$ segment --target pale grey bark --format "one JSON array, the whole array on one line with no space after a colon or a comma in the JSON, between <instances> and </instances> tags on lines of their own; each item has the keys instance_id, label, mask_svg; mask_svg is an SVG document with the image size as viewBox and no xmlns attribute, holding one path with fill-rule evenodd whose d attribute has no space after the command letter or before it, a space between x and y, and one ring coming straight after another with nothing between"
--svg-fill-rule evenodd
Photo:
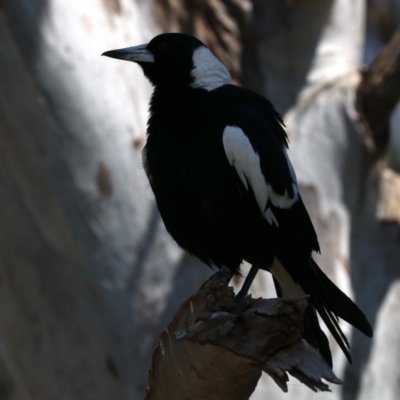
<instances>
[{"instance_id":1,"label":"pale grey bark","mask_svg":"<svg viewBox=\"0 0 400 400\"><path fill-rule=\"evenodd\" d=\"M381 198L380 187L381 171L365 140L365 132L355 110L356 91L359 83L364 39L364 5L362 1L340 1L268 2L255 1L252 32L247 35L250 45L245 64L244 82L270 98L280 111L284 113L290 139L290 153L302 187L302 193L317 230L323 255L317 257L318 263L343 290L353 296L373 324L388 285L398 271L398 245L395 239L396 223L388 224L377 218L377 209ZM335 373L344 379L343 389L336 390L330 399L354 399L359 389L360 380L372 341L355 331L352 343L353 365L348 366L336 344L332 343ZM279 399L284 397L267 381L253 396L254 400L267 397ZM304 388L297 385L290 388L288 398L299 399L314 398ZM351 336L350 328L344 325L345 332ZM317 398L327 398L323 393Z\"/></svg>"},{"instance_id":2,"label":"pale grey bark","mask_svg":"<svg viewBox=\"0 0 400 400\"><path fill-rule=\"evenodd\" d=\"M0 13L0 144L1 148L0 169L0 335L2 347L22 399L136 399L144 395L150 356L157 337L174 306L188 293L192 293L209 273L208 269L185 257L165 232L141 165L140 149L143 143L150 88L139 68L131 64L117 63L99 56L106 50L147 41L158 31L146 6L138 1L116 1L113 8L106 1L13 0L2 2ZM180 282L175 279L182 266L187 279L180 292L175 286Z\"/></svg>"},{"instance_id":3,"label":"pale grey bark","mask_svg":"<svg viewBox=\"0 0 400 400\"><path fill-rule=\"evenodd\" d=\"M0 337L2 349L19 391L19 399L134 399L143 397L153 344L171 315L211 272L181 252L165 233L141 166L140 151L144 138L149 88L138 66L100 58L102 51L146 42L160 30L147 3L137 0L70 0L3 0L0 12ZM398 217L379 213L386 198L383 189L390 178L382 174L364 141L363 129L355 112L355 93L358 84L364 34L364 4L362 0L230 1L207 1L208 7L196 14L184 13L184 2L175 1L177 17L172 29L182 28L178 21L217 48L218 53L245 85L264 94L284 113L291 142L291 153L306 202L320 238L322 253L317 262L343 290L352 295L373 323L393 279L399 276ZM335 388L329 399L356 399L364 366L369 357L371 341L356 333L352 342L353 364L344 375L345 359L333 342L334 370L344 381L343 390ZM374 368L382 361L378 349L385 345L388 317L378 318L378 339L368 364L359 399L363 400L381 377ZM278 400L284 396L272 381L262 380L252 398ZM313 399L309 389L291 381L286 399ZM255 284L256 293L270 296L274 294L264 272ZM211 30L215 14L221 21ZM387 379L394 383L395 370ZM394 394L395 384L387 391Z\"/></svg>"},{"instance_id":4,"label":"pale grey bark","mask_svg":"<svg viewBox=\"0 0 400 400\"><path fill-rule=\"evenodd\" d=\"M398 365L400 357L399 335L400 325L400 280L395 280L391 284L383 302L377 318L377 328L369 362L362 380L362 389L358 398L364 400L373 400L377 399L384 400L397 400L400 392L400 375Z\"/></svg>"}]
</instances>

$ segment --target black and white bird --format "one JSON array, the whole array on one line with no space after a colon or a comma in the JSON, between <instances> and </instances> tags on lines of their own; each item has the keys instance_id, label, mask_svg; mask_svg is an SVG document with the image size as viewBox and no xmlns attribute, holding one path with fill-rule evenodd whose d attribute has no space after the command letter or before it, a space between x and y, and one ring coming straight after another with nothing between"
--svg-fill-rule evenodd
<instances>
[{"instance_id":1,"label":"black and white bird","mask_svg":"<svg viewBox=\"0 0 400 400\"><path fill-rule=\"evenodd\" d=\"M305 327L305 338L318 349L328 363L332 364L331 354L327 338L319 326L316 310L351 363L349 344L338 323L339 316L368 336L372 337L372 329L363 313L321 270L312 258L312 252L320 252L317 236L300 194L295 172L287 153L288 141L281 117L267 99L246 89L230 84L231 78L227 69L202 42L192 36L171 33L158 35L147 44L105 52L105 56L138 63L154 87L150 105L146 145L143 151L143 164L155 196L160 213L168 231L181 247L210 266L227 267L235 274L239 274L241 263L245 260L251 264L252 268L238 296L243 297L247 292L258 270L262 269L272 272L278 296L302 295L308 294L310 298Z\"/></svg>"}]
</instances>

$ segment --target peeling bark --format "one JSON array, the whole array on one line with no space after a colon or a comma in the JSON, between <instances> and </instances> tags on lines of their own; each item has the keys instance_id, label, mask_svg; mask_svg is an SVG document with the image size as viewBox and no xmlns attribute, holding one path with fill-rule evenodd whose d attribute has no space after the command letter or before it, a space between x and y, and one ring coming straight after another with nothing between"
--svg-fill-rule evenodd
<instances>
[{"instance_id":1,"label":"peeling bark","mask_svg":"<svg viewBox=\"0 0 400 400\"><path fill-rule=\"evenodd\" d=\"M392 113L400 99L400 29L394 35L390 41L372 64L363 71L361 81L357 90L357 109L365 125L364 128L366 135L367 142L373 150L380 154L386 149L389 141L389 134L390 118Z\"/></svg>"},{"instance_id":2,"label":"peeling bark","mask_svg":"<svg viewBox=\"0 0 400 400\"><path fill-rule=\"evenodd\" d=\"M287 392L288 373L295 377L315 391L329 391L329 387L321 379L337 384L342 383L335 376L318 352L302 339L304 318L304 314L307 304L307 298L269 299L252 299L250 295L237 304L233 299L233 289L227 286L232 274L227 270L221 270L205 283L196 294L184 302L173 319L164 331L154 352L149 378L146 400L172 399L176 400L193 399L219 400L225 398L233 400L247 400L254 391L262 371L270 375L283 391Z\"/></svg>"}]
</instances>

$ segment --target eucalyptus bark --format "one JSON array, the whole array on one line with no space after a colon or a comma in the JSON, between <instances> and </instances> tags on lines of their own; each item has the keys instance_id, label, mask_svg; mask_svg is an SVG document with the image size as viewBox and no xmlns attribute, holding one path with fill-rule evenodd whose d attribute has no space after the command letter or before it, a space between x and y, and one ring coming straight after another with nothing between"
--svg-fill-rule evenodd
<instances>
[{"instance_id":1,"label":"eucalyptus bark","mask_svg":"<svg viewBox=\"0 0 400 400\"><path fill-rule=\"evenodd\" d=\"M269 374L283 391L287 392L288 372L314 391L329 391L329 387L321 379L337 384L342 383L335 376L322 357L315 349L302 339L304 328L304 319L307 302L307 298L269 299L252 299L250 295L238 302L234 300L233 289L228 286L231 275L229 270L222 270L210 278L197 293L184 302L173 319L163 331L153 355L146 400L174 399L211 400L229 399L234 400L247 400L254 391L262 372Z\"/></svg>"},{"instance_id":2,"label":"eucalyptus bark","mask_svg":"<svg viewBox=\"0 0 400 400\"><path fill-rule=\"evenodd\" d=\"M19 399L143 399L151 354L158 335L169 319L172 309L197 288L209 274L208 269L182 254L163 227L141 164L140 150L145 137L147 106L151 88L139 69L128 63L115 63L101 57L102 52L126 44L145 43L158 32L146 5L139 1L123 1L5 0L0 7L0 329L1 349L14 379Z\"/></svg>"},{"instance_id":3,"label":"eucalyptus bark","mask_svg":"<svg viewBox=\"0 0 400 400\"><path fill-rule=\"evenodd\" d=\"M128 0L101 1L27 0L3 0L0 12L0 340L5 359L18 388L18 399L122 399L143 398L151 352L159 334L179 305L203 282L210 272L198 262L182 254L164 230L141 166L140 150L145 138L145 121L150 88L138 67L99 58L104 50L145 43L161 30L183 30L204 39L230 69L236 81L267 96L285 116L291 144L291 153L306 202L323 248L318 263L341 288L352 295L373 324L393 279L399 276L398 232L400 219L393 204L399 177L376 162L377 156L365 142L365 127L356 111L356 94L362 78L360 66L364 35L364 4L362 0L246 1L157 1L150 3ZM384 346L393 297L388 297L377 322L377 346L368 362L368 380L360 380L372 342L355 332L352 348L354 363L343 375L345 360L333 342L335 372L344 379L343 394L336 388L328 399L355 399L360 388L359 400L366 398L369 384L379 391L379 349ZM279 388L263 378L252 398L283 398ZM307 388L293 385L284 399L313 398ZM264 274L258 278L263 296L273 295L270 282L264 285ZM386 379L395 383L396 372L389 370ZM400 346L400 342L390 337L391 346ZM388 393L394 393L394 383Z\"/></svg>"},{"instance_id":4,"label":"eucalyptus bark","mask_svg":"<svg viewBox=\"0 0 400 400\"><path fill-rule=\"evenodd\" d=\"M357 92L357 109L361 116L365 124L365 129L368 143L378 155L387 149L390 133L390 119L393 112L400 99L400 28L393 36L390 41L374 61L371 66L365 69L359 86Z\"/></svg>"},{"instance_id":5,"label":"eucalyptus bark","mask_svg":"<svg viewBox=\"0 0 400 400\"><path fill-rule=\"evenodd\" d=\"M362 0L349 2L345 0L312 0L297 2L268 2L255 0L246 4L240 17L231 5L235 1L206 3L221 3L225 6L227 18L216 26L230 45L223 49L237 49L241 60L237 75L243 85L261 93L270 99L284 116L290 140L290 152L302 189L302 194L317 231L323 254L317 257L318 263L340 287L354 298L373 324L390 282L399 274L399 255L396 237L399 218L385 216L380 212L393 198L396 186L386 183L388 178L379 161L385 153L387 142L382 141L377 152L366 140L369 132L357 109L361 95L367 101L367 93L361 94L360 84L370 73L362 74L362 59L365 36L365 6ZM355 331L352 342L353 365L348 367L336 344L332 343L335 370L344 380L343 390L337 390L329 398L355 399L360 388L362 374L373 342ZM191 21L198 21L189 26L192 32L207 40L209 36L202 29L209 21L199 9ZM283 398L273 385L261 383L252 398L274 397ZM312 398L308 391L295 386L289 393L289 398ZM380 107L387 121L396 98L396 93L389 106L382 101ZM273 295L270 282L258 294ZM383 91L382 97L398 92L398 86L392 85L390 92ZM391 65L396 65L397 48L385 58L395 60ZM368 110L368 119L376 118L373 107ZM399 76L395 73L384 75L396 82ZM344 326L347 335L352 335L348 326ZM381 85L387 85L390 80L383 80ZM382 190L389 186L393 190Z\"/></svg>"}]
</instances>

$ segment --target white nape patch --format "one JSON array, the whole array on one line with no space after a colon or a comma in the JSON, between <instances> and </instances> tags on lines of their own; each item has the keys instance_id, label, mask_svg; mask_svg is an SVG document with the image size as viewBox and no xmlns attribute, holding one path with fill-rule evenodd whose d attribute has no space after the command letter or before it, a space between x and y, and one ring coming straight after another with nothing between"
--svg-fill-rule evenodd
<instances>
[{"instance_id":1,"label":"white nape patch","mask_svg":"<svg viewBox=\"0 0 400 400\"><path fill-rule=\"evenodd\" d=\"M244 185L248 190L247 181L248 180L253 190L258 205L263 213L265 209L268 199L268 189L267 184L261 170L259 156L254 150L248 138L241 128L235 126L228 126L224 129L223 136L223 146L230 165L234 167Z\"/></svg>"},{"instance_id":2,"label":"white nape patch","mask_svg":"<svg viewBox=\"0 0 400 400\"><path fill-rule=\"evenodd\" d=\"M194 66L191 72L193 79L193 83L190 85L194 88L200 88L211 91L225 84L229 84L231 81L231 76L226 68L212 53L207 47L201 46L194 51L193 56L193 64Z\"/></svg>"},{"instance_id":3,"label":"white nape patch","mask_svg":"<svg viewBox=\"0 0 400 400\"><path fill-rule=\"evenodd\" d=\"M296 283L291 277L281 263L277 257L275 257L270 271L275 279L277 280L280 286L282 297L295 296L303 296L306 294L299 284Z\"/></svg>"}]
</instances>

